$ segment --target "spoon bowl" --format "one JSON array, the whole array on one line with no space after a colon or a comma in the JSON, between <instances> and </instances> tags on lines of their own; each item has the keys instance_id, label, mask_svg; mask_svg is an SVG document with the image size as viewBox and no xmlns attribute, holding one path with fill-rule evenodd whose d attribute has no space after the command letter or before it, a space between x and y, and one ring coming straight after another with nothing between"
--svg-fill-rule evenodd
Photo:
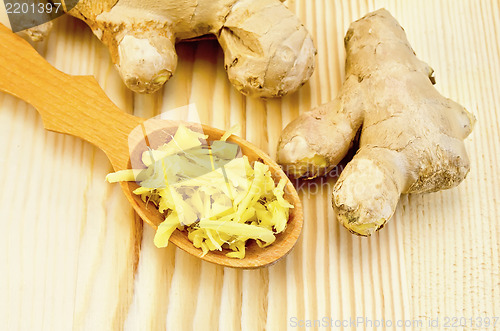
<instances>
[{"instance_id":1,"label":"spoon bowl","mask_svg":"<svg viewBox=\"0 0 500 331\"><path fill-rule=\"evenodd\" d=\"M54 68L33 49L29 43L0 24L0 90L22 99L33 106L40 113L45 129L52 131L72 135L88 141L105 152L115 171L131 168L131 151L140 146L146 146L150 138L178 126L178 122L167 120L146 120L123 112L109 99L93 76L74 76L66 74ZM228 140L239 145L243 154L247 156L250 162L258 160L269 166L272 175L276 182L283 178L287 180L285 188L285 198L293 205L285 231L277 235L274 243L262 249L256 243L250 240L246 248L246 255L244 259L229 258L225 256L227 251L212 251L203 256L201 249L195 248L188 238L186 231L175 230L169 241L185 251L206 261L229 267L242 268L257 268L272 264L291 251L299 237L303 222L302 207L295 188L277 163L256 146L232 134ZM132 193L139 185L134 182L120 182L122 190L132 206L141 218L155 229L165 218L152 203L143 202L140 197ZM201 124L204 134L208 135L208 141L220 140L225 131ZM169 140L166 134L163 143Z\"/></svg>"}]
</instances>

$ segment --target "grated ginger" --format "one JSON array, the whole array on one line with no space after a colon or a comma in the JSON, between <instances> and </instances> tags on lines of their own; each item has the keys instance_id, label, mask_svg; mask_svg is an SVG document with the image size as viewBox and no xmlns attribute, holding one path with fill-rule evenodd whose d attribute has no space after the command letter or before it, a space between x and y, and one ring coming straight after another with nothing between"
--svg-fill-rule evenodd
<instances>
[{"instance_id":1,"label":"grated ginger","mask_svg":"<svg viewBox=\"0 0 500 331\"><path fill-rule=\"evenodd\" d=\"M207 136L180 125L172 140L156 149L145 151L141 157L146 169L127 169L108 174L105 179L111 183L122 181L137 181L140 187L133 191L145 201L152 201L166 217L164 221L159 225L154 238L154 244L158 247L166 247L173 232L177 229L187 231L189 239L195 247L200 248L203 256L210 251L227 249L231 251L226 256L241 259L245 257L245 248L247 240L254 239L261 248L271 244L276 240L275 235L285 230L289 215L289 209L294 207L284 197L285 179L281 179L276 186L268 166L258 161L254 162L252 167L246 156L239 156L239 146L225 141L233 131L229 131L219 140L206 144Z\"/></svg>"}]
</instances>

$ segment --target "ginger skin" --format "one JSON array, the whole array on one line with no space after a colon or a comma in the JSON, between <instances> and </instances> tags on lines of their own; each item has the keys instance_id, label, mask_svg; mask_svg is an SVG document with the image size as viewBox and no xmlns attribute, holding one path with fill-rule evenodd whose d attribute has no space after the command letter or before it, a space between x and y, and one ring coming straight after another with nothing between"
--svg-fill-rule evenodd
<instances>
[{"instance_id":1,"label":"ginger skin","mask_svg":"<svg viewBox=\"0 0 500 331\"><path fill-rule=\"evenodd\" d=\"M281 96L296 90L308 80L313 71L316 51L309 33L294 14L287 9L279 0L108 0L102 1L82 0L67 13L86 22L98 38L108 46L111 57L126 85L135 92L150 93L157 91L174 73L177 63L175 43L181 40L193 38L207 34L215 35L224 51L225 57L225 66L230 80L235 87L245 95L261 97L272 97Z\"/></svg>"},{"instance_id":2,"label":"ginger skin","mask_svg":"<svg viewBox=\"0 0 500 331\"><path fill-rule=\"evenodd\" d=\"M346 154L360 128L361 132L358 151L342 172L333 190L332 202L339 221L354 234L369 236L382 227L393 214L401 194L431 192L454 187L464 179L469 171L470 165L463 141L471 132L476 119L467 110L453 101L442 96L433 86L433 70L425 63L417 59L401 26L386 10L380 9L352 23L345 37L346 56L346 79L340 92L336 99L300 116L286 127L281 136L278 148L278 161L293 177L313 177L322 175L333 169Z\"/></svg>"},{"instance_id":3,"label":"ginger skin","mask_svg":"<svg viewBox=\"0 0 500 331\"><path fill-rule=\"evenodd\" d=\"M53 25L52 21L50 21L43 24L21 31L22 34L30 39L35 42L41 41L47 37L51 30Z\"/></svg>"}]
</instances>

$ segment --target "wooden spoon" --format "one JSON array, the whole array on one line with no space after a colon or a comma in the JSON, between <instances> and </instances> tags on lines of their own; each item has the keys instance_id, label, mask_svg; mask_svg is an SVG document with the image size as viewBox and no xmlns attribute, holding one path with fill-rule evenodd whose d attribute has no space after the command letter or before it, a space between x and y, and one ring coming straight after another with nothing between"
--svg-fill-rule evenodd
<instances>
[{"instance_id":1,"label":"wooden spoon","mask_svg":"<svg viewBox=\"0 0 500 331\"><path fill-rule=\"evenodd\" d=\"M48 130L80 137L104 151L109 159L115 171L130 168L131 149L141 153L139 146L145 146L144 141L151 143L148 139L177 125L171 121L161 120L146 120L123 112L108 98L93 76L74 76L66 74L54 68L33 49L29 43L0 24L0 89L29 103L40 113L44 126ZM203 257L200 249L195 248L189 240L185 231L176 230L171 237L170 241L183 250L206 261L229 267L242 268L256 268L272 264L289 252L295 244L300 234L303 222L302 207L296 191L282 170L268 155L252 144L236 136L232 136L227 140L238 144L251 161L260 160L269 166L276 181L283 177L288 180L285 190L285 198L293 204L286 230L277 236L276 241L266 248L261 248L253 242L247 245L246 256L243 260L225 257L225 251L210 252ZM121 186L130 203L143 220L156 229L165 217L151 204L147 204L131 192L137 187L136 183L122 182ZM202 124L203 132L208 135L210 140L219 140L225 132Z\"/></svg>"}]
</instances>

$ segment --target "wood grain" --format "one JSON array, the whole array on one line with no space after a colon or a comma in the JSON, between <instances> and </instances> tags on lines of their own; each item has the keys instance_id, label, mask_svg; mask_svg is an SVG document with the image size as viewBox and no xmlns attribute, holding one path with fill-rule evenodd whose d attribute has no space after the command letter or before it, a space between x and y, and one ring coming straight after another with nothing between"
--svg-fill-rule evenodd
<instances>
[{"instance_id":1,"label":"wood grain","mask_svg":"<svg viewBox=\"0 0 500 331\"><path fill-rule=\"evenodd\" d=\"M296 185L304 205L305 223L301 240L286 260L263 270L241 271L212 266L172 247L160 251L152 245L153 230L145 226L143 230L119 189L104 182L103 177L112 169L103 153L81 140L46 132L34 110L16 99L0 93L0 184L0 223L2 227L0 242L0 294L0 320L5 330L165 330L260 330L296 329L293 322L327 319L334 322L365 317L372 320L391 320L393 325L377 329L427 329L428 323L439 318L439 331L448 317L475 319L500 316L500 227L499 112L500 96L500 10L498 1L479 0L441 1L353 0L286 1L311 31L319 50L317 68L310 82L296 93L274 101L245 99L229 85L223 68L221 51L214 41L178 45L179 63L176 74L160 93L148 96L133 94L126 90L111 64L106 50L83 24L65 16L57 21L51 38L35 47L57 68L69 74L94 75L116 106L143 118L196 101L203 123L221 128L242 124L242 135L273 156L280 129L299 114L334 97L342 83L344 63L343 36L350 22L377 8L385 7L399 20L419 58L435 68L438 91L466 106L479 120L466 144L472 164L468 178L458 188L433 194L404 196L392 220L376 235L368 239L353 237L338 224L329 204L335 177ZM353 329L349 326L340 328L314 327L309 329ZM408 327L393 327L399 321L406 322ZM468 324L462 329L479 329ZM139 257L136 273L133 263Z\"/></svg>"}]
</instances>

